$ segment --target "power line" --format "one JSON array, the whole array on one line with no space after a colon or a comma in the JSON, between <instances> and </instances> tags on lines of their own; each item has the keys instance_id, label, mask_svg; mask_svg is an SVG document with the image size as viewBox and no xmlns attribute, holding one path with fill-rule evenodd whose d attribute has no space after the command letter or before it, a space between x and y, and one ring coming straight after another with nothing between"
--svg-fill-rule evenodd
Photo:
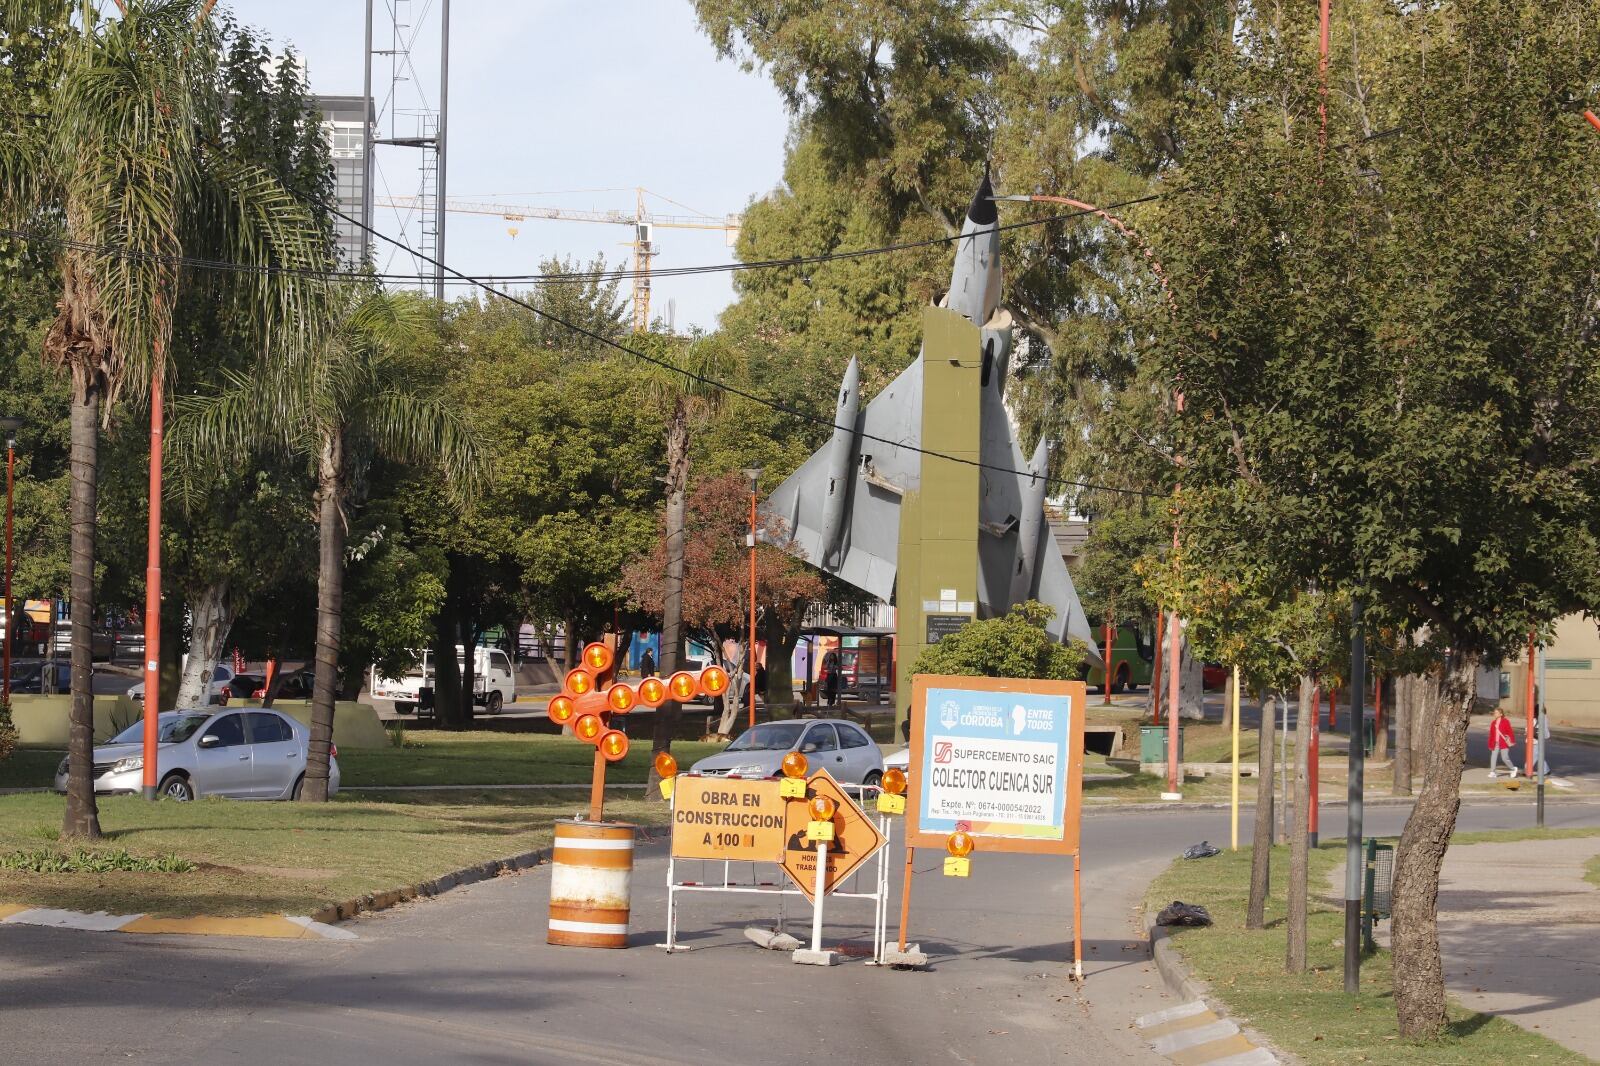
<instances>
[{"instance_id":1,"label":"power line","mask_svg":"<svg viewBox=\"0 0 1600 1066\"><path fill-rule=\"evenodd\" d=\"M569 321L421 253L412 251L414 255L434 267L519 306L552 323L683 378L754 403L793 418L833 430L844 430L854 434L854 429L786 403L704 375L613 340L583 326ZM1155 498L1166 498L1164 494L1053 477L933 451L863 432L860 438L929 457L1018 477L1040 476L1047 484L1081 489ZM384 241L411 252L402 242L363 225L325 202L325 207L339 217Z\"/></svg>"},{"instance_id":2,"label":"power line","mask_svg":"<svg viewBox=\"0 0 1600 1066\"><path fill-rule=\"evenodd\" d=\"M432 275L370 272L327 267L258 266L213 259L130 250L120 245L90 243L15 229L0 229L0 235L38 243L47 243L95 254L113 255L209 270L401 282L432 281ZM874 247L785 258L655 269L648 272L652 278L693 276L703 274L786 268L857 259L960 242L964 235L956 234ZM573 273L471 276L457 272L457 283L477 285L486 280L504 283L572 284L629 280L645 272L630 270ZM1092 211L1079 210L992 226L973 231L977 235L1042 226L1136 206L1189 190L1179 189L1166 193L1155 193L1105 206ZM433 261L410 246L351 219L330 205L325 205L332 212L426 264Z\"/></svg>"}]
</instances>

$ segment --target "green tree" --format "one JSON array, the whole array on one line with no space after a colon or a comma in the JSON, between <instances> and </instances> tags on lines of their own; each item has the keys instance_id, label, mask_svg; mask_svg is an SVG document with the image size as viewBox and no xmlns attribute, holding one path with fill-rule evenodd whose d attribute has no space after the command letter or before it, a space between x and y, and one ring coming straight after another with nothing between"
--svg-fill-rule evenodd
<instances>
[{"instance_id":1,"label":"green tree","mask_svg":"<svg viewBox=\"0 0 1600 1066\"><path fill-rule=\"evenodd\" d=\"M913 673L1039 679L1070 680L1080 678L1087 658L1081 643L1058 644L1044 629L1056 609L1033 600L1014 606L1006 615L970 622L923 651L913 667Z\"/></svg>"},{"instance_id":2,"label":"green tree","mask_svg":"<svg viewBox=\"0 0 1600 1066\"><path fill-rule=\"evenodd\" d=\"M228 390L186 400L183 406L191 448L220 462L256 448L271 449L306 460L314 479L319 543L315 678L310 747L302 799L326 802L333 715L338 685L348 509L355 505L373 456L430 467L459 498L470 498L487 476L477 439L437 391L437 382L420 376L412 348L429 325L427 306L413 298L352 284L344 289L333 328L307 360L261 367L249 378L232 376Z\"/></svg>"},{"instance_id":3,"label":"green tree","mask_svg":"<svg viewBox=\"0 0 1600 1066\"><path fill-rule=\"evenodd\" d=\"M255 267L316 266L321 259L304 211L275 179L260 169L238 165L211 152L224 106L215 86L216 38L199 0L131 0L122 18L101 22L92 5L59 0L21 0L4 8L7 37L54 32L77 15L79 33L63 36L40 112L4 114L0 145L0 213L26 227L60 217L68 243L60 246L61 309L45 340L45 355L71 379L73 703L69 745L70 773L63 834L95 838L100 834L89 763L92 744L91 627L94 611L99 426L122 397L144 398L154 376L167 374L173 312L183 280L181 256L198 254ZM318 285L296 274L261 269L238 296L264 343L287 352L316 318L313 299Z\"/></svg>"},{"instance_id":4,"label":"green tree","mask_svg":"<svg viewBox=\"0 0 1600 1066\"><path fill-rule=\"evenodd\" d=\"M1456 819L1466 730L1479 663L1514 654L1529 633L1563 613L1600 607L1597 310L1600 299L1600 209L1576 174L1594 172L1600 143L1570 103L1594 95L1600 32L1587 3L1433 5L1357 26L1380 67L1357 66L1349 41L1337 41L1328 141L1338 145L1391 122L1402 134L1349 149L1319 149L1313 22L1307 10L1251 26L1240 55L1220 59L1185 128L1184 194L1164 209L1159 241L1178 301L1170 323L1157 323L1154 362L1169 383L1181 380L1188 406L1160 427L1183 457L1185 556L1197 565L1247 554L1269 572L1361 598L1374 625L1428 636L1436 701L1422 789L1396 853L1394 991L1402 1035L1435 1036L1446 1022L1435 916L1439 868ZM1383 85L1383 95L1358 92L1360 84Z\"/></svg>"}]
</instances>

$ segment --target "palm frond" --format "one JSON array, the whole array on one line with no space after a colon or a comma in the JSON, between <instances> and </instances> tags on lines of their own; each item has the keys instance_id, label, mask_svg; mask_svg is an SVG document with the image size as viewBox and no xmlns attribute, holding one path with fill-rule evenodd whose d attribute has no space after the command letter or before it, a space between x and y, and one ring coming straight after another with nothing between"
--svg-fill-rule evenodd
<instances>
[{"instance_id":1,"label":"palm frond","mask_svg":"<svg viewBox=\"0 0 1600 1066\"><path fill-rule=\"evenodd\" d=\"M372 397L365 413L364 427L380 454L398 462L426 462L436 466L442 474L446 490L455 501L465 503L475 498L487 482L491 473L488 458L470 427L449 407L437 398L406 390L390 389Z\"/></svg>"},{"instance_id":2,"label":"palm frond","mask_svg":"<svg viewBox=\"0 0 1600 1066\"><path fill-rule=\"evenodd\" d=\"M195 0L150 0L131 6L124 18L99 24L68 51L52 106L46 164L59 179L68 237L77 243L63 254L64 308L74 337L89 340L59 348L78 376L91 372L103 377L107 415L126 387L141 395L170 335L186 199L198 185L196 132L208 108L215 110L213 68L215 48L210 45L208 28L194 24Z\"/></svg>"}]
</instances>

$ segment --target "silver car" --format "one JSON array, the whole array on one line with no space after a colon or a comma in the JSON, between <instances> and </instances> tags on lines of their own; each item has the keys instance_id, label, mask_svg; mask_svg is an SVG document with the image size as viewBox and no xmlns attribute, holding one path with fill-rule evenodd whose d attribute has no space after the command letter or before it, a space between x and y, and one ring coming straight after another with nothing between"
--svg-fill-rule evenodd
<instances>
[{"instance_id":1,"label":"silver car","mask_svg":"<svg viewBox=\"0 0 1600 1066\"><path fill-rule=\"evenodd\" d=\"M243 708L217 712L169 711L158 716L158 792L165 797L186 802L203 795L244 799L295 799L300 793L309 751L309 730L298 721L266 708ZM143 789L143 722L136 722L106 744L93 748L93 773L96 793L138 793ZM329 795L338 792L340 773L334 748L330 755ZM68 760L62 759L55 778L56 791L66 791Z\"/></svg>"},{"instance_id":2,"label":"silver car","mask_svg":"<svg viewBox=\"0 0 1600 1066\"><path fill-rule=\"evenodd\" d=\"M882 778L882 762L878 746L859 726L844 720L793 720L759 724L740 735L720 753L698 761L691 768L691 773L720 776L769 777L780 775L782 758L792 750L807 756L809 770L825 769L840 783L877 785Z\"/></svg>"}]
</instances>

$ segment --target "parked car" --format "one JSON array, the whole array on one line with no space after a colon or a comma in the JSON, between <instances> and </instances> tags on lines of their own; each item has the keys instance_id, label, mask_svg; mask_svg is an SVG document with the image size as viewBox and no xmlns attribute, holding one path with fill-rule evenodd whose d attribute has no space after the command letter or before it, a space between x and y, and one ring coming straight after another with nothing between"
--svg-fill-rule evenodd
<instances>
[{"instance_id":1,"label":"parked car","mask_svg":"<svg viewBox=\"0 0 1600 1066\"><path fill-rule=\"evenodd\" d=\"M309 748L309 730L299 722L271 709L248 708L211 713L167 711L158 716L158 791L164 797L182 801L208 796L248 799L295 799L301 791ZM137 793L143 788L143 722L136 722L106 744L93 748L92 764L96 793ZM330 753L329 794L338 792L340 777L335 748ZM62 759L53 782L57 791L66 790L68 761Z\"/></svg>"},{"instance_id":2,"label":"parked car","mask_svg":"<svg viewBox=\"0 0 1600 1066\"><path fill-rule=\"evenodd\" d=\"M231 699L247 700L252 698L257 690L261 689L265 681L265 677L262 673L245 672L235 674L228 684Z\"/></svg>"},{"instance_id":3,"label":"parked car","mask_svg":"<svg viewBox=\"0 0 1600 1066\"><path fill-rule=\"evenodd\" d=\"M30 661L12 661L10 690L15 694L39 694L44 691L43 682L50 676L48 668L55 671L52 692L64 694L71 692L71 665L69 661L61 660L45 661L34 660Z\"/></svg>"},{"instance_id":4,"label":"parked car","mask_svg":"<svg viewBox=\"0 0 1600 1066\"><path fill-rule=\"evenodd\" d=\"M275 698L290 699L312 699L315 677L313 668L305 667L299 669L285 672L279 682ZM264 699L267 691L265 677L259 677L250 694L250 698L257 700Z\"/></svg>"},{"instance_id":5,"label":"parked car","mask_svg":"<svg viewBox=\"0 0 1600 1066\"><path fill-rule=\"evenodd\" d=\"M779 777L783 757L792 750L806 755L810 769L825 769L840 783L875 785L881 780L883 764L878 747L861 727L847 721L831 720L794 720L759 724L743 733L719 753L696 762L689 772L708 776Z\"/></svg>"},{"instance_id":6,"label":"parked car","mask_svg":"<svg viewBox=\"0 0 1600 1066\"><path fill-rule=\"evenodd\" d=\"M396 714L409 714L415 712L432 713L432 706L423 706L423 689L431 690L434 684L434 664L430 650L418 653L419 665L398 678L379 677L374 666L369 677L370 693L374 698L392 700ZM509 656L501 649L481 647L475 648L474 671L474 702L485 709L486 714L498 714L504 704L515 700L515 677ZM459 667L465 667L465 649L457 644L457 662Z\"/></svg>"},{"instance_id":7,"label":"parked car","mask_svg":"<svg viewBox=\"0 0 1600 1066\"><path fill-rule=\"evenodd\" d=\"M209 705L226 706L233 694L230 684L234 676L232 668L225 663L217 663L210 684ZM127 690L127 697L137 703L143 703L146 684L141 680Z\"/></svg>"},{"instance_id":8,"label":"parked car","mask_svg":"<svg viewBox=\"0 0 1600 1066\"><path fill-rule=\"evenodd\" d=\"M1226 666L1216 663L1204 663L1202 667L1202 682L1204 690L1219 690L1226 687L1230 671Z\"/></svg>"}]
</instances>

